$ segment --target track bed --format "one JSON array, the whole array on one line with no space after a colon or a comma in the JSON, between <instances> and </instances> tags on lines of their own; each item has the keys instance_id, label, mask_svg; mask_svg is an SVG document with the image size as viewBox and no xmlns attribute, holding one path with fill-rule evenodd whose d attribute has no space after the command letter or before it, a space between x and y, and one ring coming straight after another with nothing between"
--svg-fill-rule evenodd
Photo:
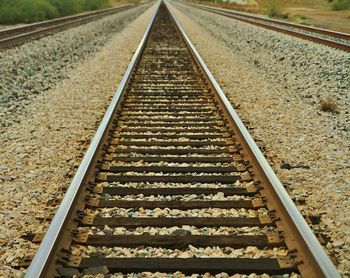
<instances>
[{"instance_id":1,"label":"track bed","mask_svg":"<svg viewBox=\"0 0 350 278\"><path fill-rule=\"evenodd\" d=\"M74 178L80 179L79 186L67 192L66 197L29 270L29 275L53 275L68 276L86 274L157 272L168 273L180 272L187 275L209 273L213 275L224 272L228 274L284 274L301 273L307 275L319 271L312 258L306 261L308 253L302 249L292 250L300 245L295 227L288 227L289 220L280 219L284 213L279 208L276 200L272 201L271 187L264 176L235 126L225 106L191 50L165 5L161 3L140 55L113 112L84 176ZM68 202L70 210L62 211ZM55 240L50 236L56 232Z\"/></svg>"}]
</instances>

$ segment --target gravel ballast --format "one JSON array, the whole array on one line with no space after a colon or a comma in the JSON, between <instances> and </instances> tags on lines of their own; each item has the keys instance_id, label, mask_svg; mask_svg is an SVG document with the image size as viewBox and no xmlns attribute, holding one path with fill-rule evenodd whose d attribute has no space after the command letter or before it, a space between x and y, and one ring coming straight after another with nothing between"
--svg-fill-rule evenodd
<instances>
[{"instance_id":1,"label":"gravel ballast","mask_svg":"<svg viewBox=\"0 0 350 278\"><path fill-rule=\"evenodd\" d=\"M0 53L0 126L5 127L17 122L15 115L17 110L21 111L26 104L30 103L32 96L43 93L51 88L61 80L68 77L70 69L74 68L77 62L80 62L92 55L110 39L116 32L120 32L125 26L143 12L150 4L146 4L105 17L99 20L85 24L69 30L57 33L53 36L49 36ZM6 130L2 128L3 133Z\"/></svg>"},{"instance_id":2,"label":"gravel ballast","mask_svg":"<svg viewBox=\"0 0 350 278\"><path fill-rule=\"evenodd\" d=\"M56 212L57 206L48 204L48 200L54 200L56 196L62 196L62 189L68 186L97 127L138 45L153 12L154 7L139 16L147 7L146 6L127 11L43 39L0 54L1 67L2 89L4 97L9 96L9 87L24 93L23 99L7 100L2 99L1 108L3 112L1 118L2 126L0 136L1 147L0 156L0 187L2 193L0 197L1 208L0 215L0 277L22 276L22 271L13 270L23 256L33 254L37 248L36 244L21 238L22 235L31 232L45 232L50 222L41 220ZM24 78L21 72L17 72L18 79L14 79L10 74L12 59L23 64ZM33 66L41 68L29 79L27 69ZM23 86L30 83L33 91L23 91ZM44 93L40 82L49 83L47 89ZM19 101L20 108L9 112L16 102ZM4 85L3 80L7 78L13 78ZM40 93L33 95L34 89Z\"/></svg>"},{"instance_id":3,"label":"gravel ballast","mask_svg":"<svg viewBox=\"0 0 350 278\"><path fill-rule=\"evenodd\" d=\"M245 248L239 248L237 249L229 247L205 247L207 248L199 247L197 248L191 245L180 250L178 249L158 248L152 247L130 248L116 247L111 248L91 246L77 246L77 248L73 244L71 249L73 254L84 257L92 257L97 255L109 258L122 258L133 257L156 258L208 258L212 257L221 258L252 258L256 259L263 258L271 258L284 257L288 255L288 250L282 247L269 249L268 247L261 250L254 246L249 246Z\"/></svg>"},{"instance_id":4,"label":"gravel ballast","mask_svg":"<svg viewBox=\"0 0 350 278\"><path fill-rule=\"evenodd\" d=\"M350 274L350 217L349 191L350 183L350 154L349 150L350 134L350 79L349 75L350 57L348 53L326 47L196 9L178 3L172 9L242 119L247 125L260 146L264 146L264 152L278 176L292 196L298 199L306 199L306 204L298 208L306 215L321 215L321 224L313 227L315 231L322 231L331 238L325 249L330 254L334 254L339 263L338 270L344 277ZM331 102L335 104L334 112L324 111L323 102Z\"/></svg>"},{"instance_id":5,"label":"gravel ballast","mask_svg":"<svg viewBox=\"0 0 350 278\"><path fill-rule=\"evenodd\" d=\"M321 228L332 238L327 248L328 252L335 252L340 263L337 269L345 275L349 272L349 217L347 199L349 180L349 157L344 157L348 150L348 130L342 128L348 124L348 91L345 68L349 66L349 57L341 52L331 50L270 32L260 34L261 30L242 23L232 24L231 20L182 7L176 13L211 69L243 119L249 119L254 137L260 140L279 177L294 197L307 199L306 205L299 208L308 214L322 214ZM139 42L152 13L150 9L133 21L142 10L125 17L130 23L112 33L96 35L96 40L104 39L100 44L90 44L91 37L80 45L83 50L87 41L89 45L75 61L73 49L70 44L70 39L79 41L75 28L63 33L71 35L61 38L62 33L51 37L46 47L52 47L59 51L67 45L68 65L60 64L53 76L40 69L47 67L45 58L40 61L38 75L30 74L22 80L17 80L20 96L7 90L2 100L0 144L0 185L2 192L0 218L0 277L22 277L23 271L13 270L23 256L36 252L37 245L19 237L29 232L45 232L49 224L44 218L55 213L57 206L48 204L48 200L52 200L63 195L62 190L68 185L125 70ZM319 100L330 95L335 100L339 114L332 114L320 111ZM92 255L96 251L117 252L115 256L140 251L126 248L113 249L90 249ZM170 210L146 210L135 212L135 215L168 215ZM21 74L15 73L4 79L7 87L1 83L1 89L10 88L14 84L10 78ZM176 254L187 257L199 252L204 254L205 250L195 249ZM149 187L149 183L131 184L113 183L117 186ZM128 277L163 277L168 274L155 274L147 273ZM174 251L152 248L147 251L163 255ZM45 39L21 47L33 47L28 53L35 52L37 45ZM319 74L319 68L324 69L328 74L325 82ZM160 229L153 233L171 233L176 230ZM86 25L85 37L91 35L91 25ZM117 215L128 215L127 210L118 210ZM49 45L56 37L61 39L58 44ZM337 72L340 68L344 78L341 82ZM282 64L276 70L274 66L278 59ZM256 250L250 249L241 252L253 254ZM320 64L313 69L312 64L318 60ZM23 89L28 82L34 88ZM191 233L208 232L192 229ZM309 82L306 90L303 86L305 80ZM300 72L296 75L288 75L295 70ZM175 211L177 216L188 212ZM225 254L219 247L216 254ZM225 273L214 277L229 277ZM185 277L180 273L171 277ZM253 275L242 277L270 277ZM37 77L42 81L31 83ZM51 66L56 67L53 61L48 61ZM222 213L214 210L205 213ZM236 187L246 186L237 182ZM116 235L124 231L115 230ZM297 51L307 54L306 58ZM11 64L3 64L9 69ZM56 63L63 61L61 56ZM292 67L288 61L295 62ZM44 83L54 79L51 84ZM283 60L279 55L282 50ZM146 227L142 232L149 232ZM213 277L208 274L202 277Z\"/></svg>"}]
</instances>

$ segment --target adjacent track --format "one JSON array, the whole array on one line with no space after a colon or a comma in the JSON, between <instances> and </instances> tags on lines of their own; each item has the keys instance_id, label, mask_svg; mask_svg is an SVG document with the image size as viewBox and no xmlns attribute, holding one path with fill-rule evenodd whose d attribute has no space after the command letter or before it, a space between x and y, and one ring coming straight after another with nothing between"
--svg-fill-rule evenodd
<instances>
[{"instance_id":1,"label":"adjacent track","mask_svg":"<svg viewBox=\"0 0 350 278\"><path fill-rule=\"evenodd\" d=\"M300 273L306 277L338 277L336 270L268 164L239 118L177 21L172 16L164 3L160 3L159 8L153 17L139 46L88 150L27 272L27 277L69 276L80 273L134 273L146 271L170 273L180 271L186 274L199 273L260 273L277 274ZM152 248L167 248L168 255L155 256L151 252ZM223 252L221 257L202 252L214 247L217 252ZM126 256L121 255L122 247L130 248L133 254ZM247 256L233 255L236 249L245 251ZM174 258L170 254L182 251L188 252ZM135 255L149 249L150 255ZM204 233L214 228L218 233ZM198 255L188 255L189 249ZM192 235L191 230L199 232Z\"/></svg>"},{"instance_id":2,"label":"adjacent track","mask_svg":"<svg viewBox=\"0 0 350 278\"><path fill-rule=\"evenodd\" d=\"M189 4L193 7L198 8L202 10L238 20L258 26L283 33L300 38L308 40L313 42L331 47L348 52L350 52L350 34L324 29L298 24L288 22L274 19L267 18L262 16L220 8L217 8L210 6L194 4Z\"/></svg>"},{"instance_id":3,"label":"adjacent track","mask_svg":"<svg viewBox=\"0 0 350 278\"><path fill-rule=\"evenodd\" d=\"M3 30L0 31L0 49L4 49L13 47L24 43L30 41L68 29L100 18L109 15L137 6L132 4L119 7L113 8L70 16L40 22Z\"/></svg>"}]
</instances>

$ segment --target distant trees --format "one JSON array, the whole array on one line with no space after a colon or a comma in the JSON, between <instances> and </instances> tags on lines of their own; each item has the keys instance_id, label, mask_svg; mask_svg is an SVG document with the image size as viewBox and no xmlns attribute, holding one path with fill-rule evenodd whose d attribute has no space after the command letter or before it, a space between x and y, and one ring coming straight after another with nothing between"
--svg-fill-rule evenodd
<instances>
[{"instance_id":1,"label":"distant trees","mask_svg":"<svg viewBox=\"0 0 350 278\"><path fill-rule=\"evenodd\" d=\"M345 10L350 9L350 0L334 0L336 1L332 1L332 6L333 10Z\"/></svg>"},{"instance_id":2,"label":"distant trees","mask_svg":"<svg viewBox=\"0 0 350 278\"><path fill-rule=\"evenodd\" d=\"M80 12L105 8L109 6L109 0L10 0L0 0L0 24L5 24L28 23L50 19L57 17L75 14Z\"/></svg>"}]
</instances>

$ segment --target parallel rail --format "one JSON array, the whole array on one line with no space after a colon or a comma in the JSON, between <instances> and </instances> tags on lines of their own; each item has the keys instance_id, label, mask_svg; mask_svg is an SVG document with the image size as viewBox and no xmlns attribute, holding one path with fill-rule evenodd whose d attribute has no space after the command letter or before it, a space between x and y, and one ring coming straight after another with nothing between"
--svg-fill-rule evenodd
<instances>
[{"instance_id":1,"label":"parallel rail","mask_svg":"<svg viewBox=\"0 0 350 278\"><path fill-rule=\"evenodd\" d=\"M300 273L306 277L339 277L336 270L272 170L182 28L169 11L164 3L160 3L102 121L92 142L27 272L26 277L51 277L55 275L67 276L82 273L134 273L148 271L195 273L260 273L277 274ZM251 246L263 250L278 248L285 251L286 255L257 258L250 257L184 256L175 257L133 256L126 257L118 255L121 247L136 248L136 255L140 248L166 248L173 251L178 249L183 251L189 248L221 248L229 253L236 248L247 248ZM206 234L193 235L185 229L189 226L198 231L202 228L225 229L236 231L230 234ZM136 229L172 229L172 233L134 233ZM242 228L255 230L260 227L258 234L247 234ZM113 255L104 253L109 247L119 251ZM164 209L160 216L148 214ZM202 209L203 216L195 216ZM213 209L219 211L219 215L212 213ZM183 214L176 216L181 210Z\"/></svg>"},{"instance_id":2,"label":"parallel rail","mask_svg":"<svg viewBox=\"0 0 350 278\"><path fill-rule=\"evenodd\" d=\"M45 21L13 28L2 30L0 32L0 50L14 47L29 41L35 40L79 25L98 19L102 17L116 13L125 10L129 9L136 6L135 4L130 4L123 6L86 13L70 16Z\"/></svg>"},{"instance_id":3,"label":"parallel rail","mask_svg":"<svg viewBox=\"0 0 350 278\"><path fill-rule=\"evenodd\" d=\"M319 28L302 25L274 19L270 19L265 17L242 12L219 8L217 8L210 6L195 4L189 4L193 7L198 8L202 10L220 15L230 18L238 20L261 27L276 31L324 45L348 52L350 52L350 34Z\"/></svg>"}]
</instances>

